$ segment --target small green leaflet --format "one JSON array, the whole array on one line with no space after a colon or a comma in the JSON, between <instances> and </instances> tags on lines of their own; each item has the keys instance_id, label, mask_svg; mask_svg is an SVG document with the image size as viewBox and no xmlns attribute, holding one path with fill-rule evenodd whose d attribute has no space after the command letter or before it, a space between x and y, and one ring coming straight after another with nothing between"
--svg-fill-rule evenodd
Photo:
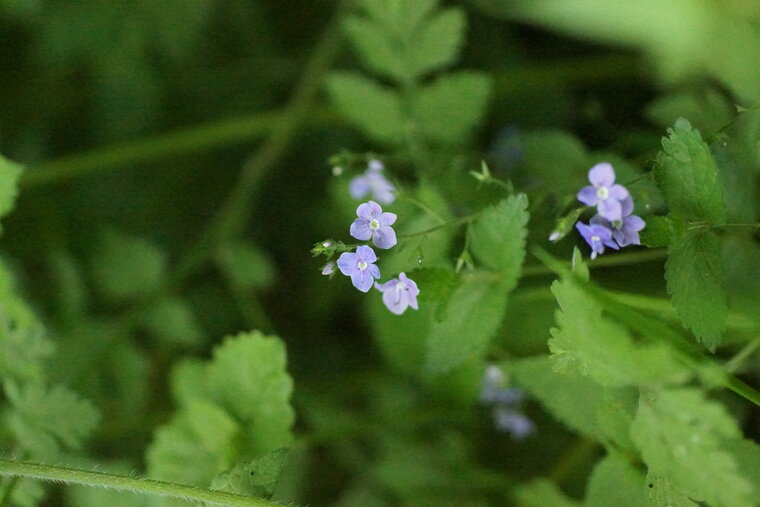
<instances>
[{"instance_id":1,"label":"small green leaflet","mask_svg":"<svg viewBox=\"0 0 760 507\"><path fill-rule=\"evenodd\" d=\"M390 78L399 83L403 83L410 72L405 62L399 55L399 46L386 30L375 22L365 17L352 16L344 21L344 28L356 51L367 66L372 70L385 77Z\"/></svg>"},{"instance_id":2,"label":"small green leaflet","mask_svg":"<svg viewBox=\"0 0 760 507\"><path fill-rule=\"evenodd\" d=\"M469 140L471 131L481 120L485 114L492 83L486 74L463 71L442 76L430 84L421 88L418 95L412 105L413 116L418 127L427 139L433 142L455 144L466 144Z\"/></svg>"},{"instance_id":3,"label":"small green leaflet","mask_svg":"<svg viewBox=\"0 0 760 507\"><path fill-rule=\"evenodd\" d=\"M718 173L718 168L709 148L702 139L698 131L692 128L687 120L680 118L668 132L669 136L662 139L663 150L658 154L655 170L656 180L674 217L687 222L705 221L711 224L720 224L725 220L726 208L722 183Z\"/></svg>"},{"instance_id":4,"label":"small green leaflet","mask_svg":"<svg viewBox=\"0 0 760 507\"><path fill-rule=\"evenodd\" d=\"M616 453L611 453L601 460L595 467L588 484L584 507L640 507L646 505L646 496L644 476Z\"/></svg>"},{"instance_id":5,"label":"small green leaflet","mask_svg":"<svg viewBox=\"0 0 760 507\"><path fill-rule=\"evenodd\" d=\"M470 249L477 262L482 266L500 272L510 290L517 284L525 254L525 247L526 227L529 217L527 210L528 200L524 193L511 196L495 205L485 209L470 228Z\"/></svg>"},{"instance_id":6,"label":"small green leaflet","mask_svg":"<svg viewBox=\"0 0 760 507\"><path fill-rule=\"evenodd\" d=\"M646 227L640 233L640 239L642 244L652 248L664 247L668 246L672 243L673 233L673 221L672 217L654 216L646 217Z\"/></svg>"},{"instance_id":7,"label":"small green leaflet","mask_svg":"<svg viewBox=\"0 0 760 507\"><path fill-rule=\"evenodd\" d=\"M242 495L268 499L272 496L277 485L281 472L285 465L288 454L288 448L279 448L251 461L239 463L229 471L222 472L211 482L211 489L225 491Z\"/></svg>"},{"instance_id":8,"label":"small green leaflet","mask_svg":"<svg viewBox=\"0 0 760 507\"><path fill-rule=\"evenodd\" d=\"M30 383L21 387L8 380L4 385L4 391L12 407L8 415L8 424L18 444L33 460L53 460L58 458L63 452L80 449L87 437L95 430L100 420L100 415L90 402L63 386L58 385L48 388L40 384Z\"/></svg>"},{"instance_id":9,"label":"small green leaflet","mask_svg":"<svg viewBox=\"0 0 760 507\"><path fill-rule=\"evenodd\" d=\"M17 188L18 180L22 172L22 166L14 163L0 155L0 218L4 216L13 209L14 204L17 193Z\"/></svg>"},{"instance_id":10,"label":"small green leaflet","mask_svg":"<svg viewBox=\"0 0 760 507\"><path fill-rule=\"evenodd\" d=\"M368 136L379 142L387 144L396 144L402 139L404 128L404 118L400 99L397 92L359 74L347 72L334 72L327 79L327 89L333 102L341 113Z\"/></svg>"},{"instance_id":11,"label":"small green leaflet","mask_svg":"<svg viewBox=\"0 0 760 507\"><path fill-rule=\"evenodd\" d=\"M118 231L109 229L103 232L96 247L91 269L92 279L103 296L115 303L139 300L156 292L162 287L166 279L167 260L165 253L154 243L146 239L125 234Z\"/></svg>"},{"instance_id":12,"label":"small green leaflet","mask_svg":"<svg viewBox=\"0 0 760 507\"><path fill-rule=\"evenodd\" d=\"M689 388L642 391L638 412L631 427L631 435L652 475L669 481L672 487L671 493L688 497L711 505L740 506L753 505L753 484L740 474L737 461L725 444L740 440L741 435L735 420L720 404L707 400L700 390Z\"/></svg>"},{"instance_id":13,"label":"small green leaflet","mask_svg":"<svg viewBox=\"0 0 760 507\"><path fill-rule=\"evenodd\" d=\"M721 334L725 327L725 323L728 312L725 293L723 289L723 271L719 244L714 234L708 230L694 230L683 235L670 246L666 267L667 290L672 296L672 303L685 327L691 329L694 335L712 352L722 341Z\"/></svg>"},{"instance_id":14,"label":"small green leaflet","mask_svg":"<svg viewBox=\"0 0 760 507\"><path fill-rule=\"evenodd\" d=\"M563 238L573 230L576 222L577 222L580 216L587 207L584 206L574 209L556 221L552 232L549 237L549 241L556 242Z\"/></svg>"},{"instance_id":15,"label":"small green leaflet","mask_svg":"<svg viewBox=\"0 0 760 507\"><path fill-rule=\"evenodd\" d=\"M407 48L407 56L410 73L413 78L419 78L432 71L437 70L456 61L463 43L466 24L464 12L458 8L450 8L437 13L420 26L412 38Z\"/></svg>"}]
</instances>

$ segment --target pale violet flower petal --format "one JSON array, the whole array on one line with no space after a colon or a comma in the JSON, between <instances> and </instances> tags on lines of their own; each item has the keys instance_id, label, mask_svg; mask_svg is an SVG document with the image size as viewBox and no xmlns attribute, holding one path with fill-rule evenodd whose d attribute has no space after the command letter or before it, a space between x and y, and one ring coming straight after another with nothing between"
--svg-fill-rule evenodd
<instances>
[{"instance_id":1,"label":"pale violet flower petal","mask_svg":"<svg viewBox=\"0 0 760 507\"><path fill-rule=\"evenodd\" d=\"M416 310L418 306L416 297L419 293L419 289L414 281L406 277L405 273L401 273L398 279L393 279L383 284L375 284L375 288L383 293L382 299L387 308L393 313L398 315L402 314L410 307Z\"/></svg>"},{"instance_id":2,"label":"pale violet flower petal","mask_svg":"<svg viewBox=\"0 0 760 507\"><path fill-rule=\"evenodd\" d=\"M607 200L600 201L597 206L597 212L604 218L612 222L617 221L622 219L622 207L620 201L613 199L605 199Z\"/></svg>"},{"instance_id":3,"label":"pale violet flower petal","mask_svg":"<svg viewBox=\"0 0 760 507\"><path fill-rule=\"evenodd\" d=\"M629 191L623 186L618 184L614 184L609 189L609 196L614 199L621 201L629 197Z\"/></svg>"},{"instance_id":4,"label":"pale violet flower petal","mask_svg":"<svg viewBox=\"0 0 760 507\"><path fill-rule=\"evenodd\" d=\"M349 185L349 193L353 199L362 199L366 196L371 192L371 188L369 179L365 176L357 176L352 179Z\"/></svg>"},{"instance_id":5,"label":"pale violet flower petal","mask_svg":"<svg viewBox=\"0 0 760 507\"><path fill-rule=\"evenodd\" d=\"M395 231L389 226L381 226L378 230L374 232L372 239L375 246L381 249L389 249L397 244L397 239Z\"/></svg>"},{"instance_id":6,"label":"pale violet flower petal","mask_svg":"<svg viewBox=\"0 0 760 507\"><path fill-rule=\"evenodd\" d=\"M606 162L601 162L592 167L589 171L588 176L590 182L596 187L609 187L613 185L615 181L615 173L612 165Z\"/></svg>"},{"instance_id":7,"label":"pale violet flower petal","mask_svg":"<svg viewBox=\"0 0 760 507\"><path fill-rule=\"evenodd\" d=\"M579 191L577 195L577 199L584 204L590 206L596 205L599 200L597 193L597 189L592 186L586 186Z\"/></svg>"},{"instance_id":8,"label":"pale violet flower petal","mask_svg":"<svg viewBox=\"0 0 760 507\"><path fill-rule=\"evenodd\" d=\"M361 218L356 218L353 222L350 227L350 235L355 238L363 241L368 240L372 237L373 233L369 225L369 221Z\"/></svg>"}]
</instances>

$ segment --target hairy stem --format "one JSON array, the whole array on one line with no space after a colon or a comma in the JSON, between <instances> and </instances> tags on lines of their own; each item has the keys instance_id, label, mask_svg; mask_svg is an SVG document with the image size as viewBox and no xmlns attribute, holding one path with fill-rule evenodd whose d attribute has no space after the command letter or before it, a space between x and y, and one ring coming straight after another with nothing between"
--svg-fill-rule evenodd
<instances>
[{"instance_id":1,"label":"hairy stem","mask_svg":"<svg viewBox=\"0 0 760 507\"><path fill-rule=\"evenodd\" d=\"M247 507L267 507L279 504L261 499L252 498L227 492L210 490L191 486L161 481L109 474L41 464L0 459L0 475L20 477L87 486L91 486L143 494L162 496L197 502L205 502L216 505L221 505Z\"/></svg>"}]
</instances>

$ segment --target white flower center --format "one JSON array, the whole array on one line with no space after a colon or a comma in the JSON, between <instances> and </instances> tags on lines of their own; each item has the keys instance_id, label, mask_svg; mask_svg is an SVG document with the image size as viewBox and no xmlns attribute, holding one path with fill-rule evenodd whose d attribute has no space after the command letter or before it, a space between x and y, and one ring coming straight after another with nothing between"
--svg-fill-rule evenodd
<instances>
[{"instance_id":1,"label":"white flower center","mask_svg":"<svg viewBox=\"0 0 760 507\"><path fill-rule=\"evenodd\" d=\"M596 235L592 235L591 238L592 242L597 243L601 241L601 239L600 237Z\"/></svg>"},{"instance_id":2,"label":"white flower center","mask_svg":"<svg viewBox=\"0 0 760 507\"><path fill-rule=\"evenodd\" d=\"M366 269L368 265L368 263L364 261L359 261L357 265L358 269L362 270L362 271Z\"/></svg>"},{"instance_id":3,"label":"white flower center","mask_svg":"<svg viewBox=\"0 0 760 507\"><path fill-rule=\"evenodd\" d=\"M598 198L601 200L606 200L609 196L609 191L607 188L602 186L598 188L596 193Z\"/></svg>"},{"instance_id":4,"label":"white flower center","mask_svg":"<svg viewBox=\"0 0 760 507\"><path fill-rule=\"evenodd\" d=\"M378 220L375 218L374 218L370 220L369 225L370 228L375 231L379 229L380 228L380 224Z\"/></svg>"}]
</instances>

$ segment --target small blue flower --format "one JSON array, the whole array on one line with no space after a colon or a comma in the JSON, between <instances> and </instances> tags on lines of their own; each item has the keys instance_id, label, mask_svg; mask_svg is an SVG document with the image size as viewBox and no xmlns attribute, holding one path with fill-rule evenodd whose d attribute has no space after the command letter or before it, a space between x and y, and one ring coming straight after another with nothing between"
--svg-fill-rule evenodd
<instances>
[{"instance_id":1,"label":"small blue flower","mask_svg":"<svg viewBox=\"0 0 760 507\"><path fill-rule=\"evenodd\" d=\"M341 254L336 263L342 274L351 277L352 284L359 290L363 292L368 292L372 287L374 280L380 277L380 270L374 263L377 259L375 252L368 246L363 245L356 248L356 253L350 252L345 252Z\"/></svg>"},{"instance_id":2,"label":"small blue flower","mask_svg":"<svg viewBox=\"0 0 760 507\"><path fill-rule=\"evenodd\" d=\"M495 424L498 429L509 432L515 440L520 440L531 434L535 431L535 425L528 417L512 409L502 406L497 406L494 410L493 415Z\"/></svg>"},{"instance_id":3,"label":"small blue flower","mask_svg":"<svg viewBox=\"0 0 760 507\"><path fill-rule=\"evenodd\" d=\"M335 262L330 261L324 266L321 272L322 275L328 276L334 273L336 267Z\"/></svg>"},{"instance_id":4,"label":"small blue flower","mask_svg":"<svg viewBox=\"0 0 760 507\"><path fill-rule=\"evenodd\" d=\"M397 315L403 314L409 306L417 311L418 307L417 297L420 292L415 282L409 278L402 272L397 279L393 279L383 284L375 283L375 288L383 293L382 299L387 308L393 313Z\"/></svg>"},{"instance_id":5,"label":"small blue flower","mask_svg":"<svg viewBox=\"0 0 760 507\"><path fill-rule=\"evenodd\" d=\"M363 174L352 179L349 185L349 193L355 199L364 199L367 195L371 195L372 199L386 205L393 203L396 197L396 187L383 175L384 165L378 160L374 159L370 161L367 169Z\"/></svg>"},{"instance_id":6,"label":"small blue flower","mask_svg":"<svg viewBox=\"0 0 760 507\"><path fill-rule=\"evenodd\" d=\"M618 184L614 184L616 176L612 165L605 162L597 164L590 169L588 175L589 180L592 184L581 189L577 195L579 201L589 206L597 206L597 212L604 218L611 221L621 220L623 216L621 202L629 196L628 190L623 186Z\"/></svg>"},{"instance_id":7,"label":"small blue flower","mask_svg":"<svg viewBox=\"0 0 760 507\"><path fill-rule=\"evenodd\" d=\"M619 246L623 247L631 245L639 245L640 241L639 232L646 227L645 221L638 216L632 214L634 207L632 198L630 196L621 202L623 218L619 221L611 222L598 215L591 217L590 224L598 224L608 228L612 231L612 236Z\"/></svg>"},{"instance_id":8,"label":"small blue flower","mask_svg":"<svg viewBox=\"0 0 760 507\"><path fill-rule=\"evenodd\" d=\"M595 259L598 254L603 254L606 246L618 251L619 245L612 240L612 231L603 225L594 223L588 225L578 222L575 227L592 249L591 259Z\"/></svg>"},{"instance_id":9,"label":"small blue flower","mask_svg":"<svg viewBox=\"0 0 760 507\"><path fill-rule=\"evenodd\" d=\"M388 249L397 244L396 232L390 226L397 220L397 215L393 213L383 212L379 204L373 201L369 201L358 206L356 211L358 218L354 220L350 227L350 235L355 238L361 240L367 240L372 239L375 246L381 249Z\"/></svg>"}]
</instances>

